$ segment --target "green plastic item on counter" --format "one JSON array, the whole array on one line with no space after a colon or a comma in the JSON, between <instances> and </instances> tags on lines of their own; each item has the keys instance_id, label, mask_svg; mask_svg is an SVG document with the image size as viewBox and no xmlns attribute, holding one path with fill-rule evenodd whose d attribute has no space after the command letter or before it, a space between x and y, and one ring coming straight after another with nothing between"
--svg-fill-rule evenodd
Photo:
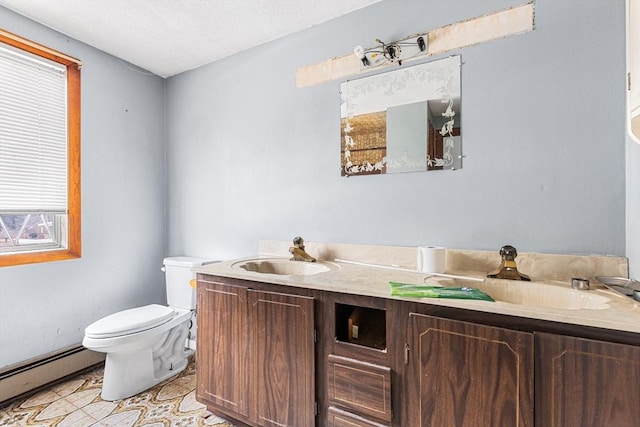
<instances>
[{"instance_id":1,"label":"green plastic item on counter","mask_svg":"<svg viewBox=\"0 0 640 427\"><path fill-rule=\"evenodd\" d=\"M491 296L475 288L465 287L445 287L425 285L408 284L393 282L389 282L391 290L391 295L397 296L416 297L462 299L492 301L496 301Z\"/></svg>"}]
</instances>

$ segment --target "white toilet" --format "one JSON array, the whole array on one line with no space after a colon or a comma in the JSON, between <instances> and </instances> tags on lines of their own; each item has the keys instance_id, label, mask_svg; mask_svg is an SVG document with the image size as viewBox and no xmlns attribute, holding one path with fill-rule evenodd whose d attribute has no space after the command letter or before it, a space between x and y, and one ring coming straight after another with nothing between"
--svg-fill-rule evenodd
<instances>
[{"instance_id":1,"label":"white toilet","mask_svg":"<svg viewBox=\"0 0 640 427\"><path fill-rule=\"evenodd\" d=\"M153 304L126 310L107 316L93 323L86 328L83 344L88 349L106 354L102 393L102 399L109 401L124 399L147 389L184 370L188 362L187 357L194 352L185 347L189 336L189 329L194 325L195 289L189 282L196 277L190 268L213 262L202 258L186 257L169 257L164 259L164 266L168 306Z\"/></svg>"}]
</instances>

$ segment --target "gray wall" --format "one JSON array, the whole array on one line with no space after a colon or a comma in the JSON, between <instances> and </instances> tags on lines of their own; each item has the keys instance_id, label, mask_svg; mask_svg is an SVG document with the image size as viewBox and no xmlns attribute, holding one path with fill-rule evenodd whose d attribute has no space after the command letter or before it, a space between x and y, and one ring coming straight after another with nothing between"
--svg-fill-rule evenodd
<instances>
[{"instance_id":1,"label":"gray wall","mask_svg":"<svg viewBox=\"0 0 640 427\"><path fill-rule=\"evenodd\" d=\"M0 27L83 60L82 77L82 258L77 260L0 268L0 368L8 365L80 342L86 326L101 317L122 309L153 302L165 303L164 278L159 270L164 252L164 100L164 79L150 75L104 53L61 35L0 7Z\"/></svg>"},{"instance_id":2,"label":"gray wall","mask_svg":"<svg viewBox=\"0 0 640 427\"><path fill-rule=\"evenodd\" d=\"M401 245L433 244L456 248L496 250L508 242L523 251L625 255L625 244L624 17L624 1L535 1L536 29L532 32L454 51L462 56L462 126L464 165L462 170L343 178L339 170L339 80L299 90L295 86L295 68L351 52L355 45L371 46L376 38L389 40L523 3L519 1L384 1L341 18L167 80L168 251L226 259L255 254L258 239L290 239L299 234L309 241Z\"/></svg>"}]
</instances>

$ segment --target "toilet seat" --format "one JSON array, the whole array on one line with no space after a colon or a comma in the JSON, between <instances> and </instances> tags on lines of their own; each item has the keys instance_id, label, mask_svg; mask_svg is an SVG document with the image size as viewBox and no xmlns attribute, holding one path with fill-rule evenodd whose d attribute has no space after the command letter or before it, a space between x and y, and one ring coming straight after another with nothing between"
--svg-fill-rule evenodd
<instances>
[{"instance_id":1,"label":"toilet seat","mask_svg":"<svg viewBox=\"0 0 640 427\"><path fill-rule=\"evenodd\" d=\"M93 339L110 338L135 333L153 328L163 324L169 321L175 316L176 312L169 307L154 304L143 306L118 312L103 318L89 325L85 330L85 336Z\"/></svg>"}]
</instances>

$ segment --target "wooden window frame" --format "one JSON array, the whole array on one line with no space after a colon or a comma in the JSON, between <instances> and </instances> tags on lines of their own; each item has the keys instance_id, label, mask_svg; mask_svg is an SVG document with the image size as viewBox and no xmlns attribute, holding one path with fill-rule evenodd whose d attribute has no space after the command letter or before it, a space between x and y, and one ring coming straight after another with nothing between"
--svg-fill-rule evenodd
<instances>
[{"instance_id":1,"label":"wooden window frame","mask_svg":"<svg viewBox=\"0 0 640 427\"><path fill-rule=\"evenodd\" d=\"M81 257L81 89L80 70L82 65L81 61L54 50L1 29L0 30L0 41L6 44L65 66L67 70L67 145L68 149L67 170L68 193L67 198L67 221L68 233L67 248L0 255L0 267L73 259Z\"/></svg>"}]
</instances>

